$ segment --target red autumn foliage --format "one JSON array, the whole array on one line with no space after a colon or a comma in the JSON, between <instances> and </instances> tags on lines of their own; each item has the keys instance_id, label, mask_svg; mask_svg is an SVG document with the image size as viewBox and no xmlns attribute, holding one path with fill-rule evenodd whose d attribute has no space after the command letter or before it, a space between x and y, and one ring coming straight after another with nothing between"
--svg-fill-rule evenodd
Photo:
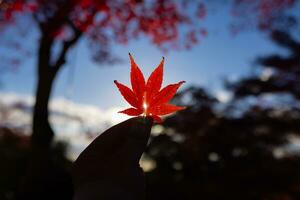
<instances>
[{"instance_id":1,"label":"red autumn foliage","mask_svg":"<svg viewBox=\"0 0 300 200\"><path fill-rule=\"evenodd\" d=\"M49 1L41 0L7 0L0 3L0 30L5 30L7 26L11 26L17 25L16 21L22 19L25 15L31 17L41 30L56 41L69 42L79 33L89 39L92 51L91 52L95 61L113 61L110 55L111 53L109 47L114 41L125 44L131 39L144 35L150 38L151 42L159 47L163 50L187 48L189 49L207 35L207 30L201 26L201 20L205 19L210 11L210 5L209 1L188 1L154 0L149 2L138 0L72 0L68 1L64 0L53 0ZM232 27L232 32L237 33L242 30L250 24L256 24L260 29L265 30L273 27L273 22L286 10L294 6L296 2L295 0L234 0L232 6L232 11L234 19L238 19ZM185 31L179 31L180 25L187 25ZM251 16L255 23L249 23L248 18ZM196 12L187 12L187 10L193 10ZM247 16L247 21L242 19Z\"/></svg>"},{"instance_id":2,"label":"red autumn foliage","mask_svg":"<svg viewBox=\"0 0 300 200\"><path fill-rule=\"evenodd\" d=\"M179 38L178 26L182 24L190 24L193 19L183 8L183 2L176 2L169 0L155 0L150 3L133 0L115 1L102 0L104 1L90 0L77 0L65 1L55 0L51 1L39 0L10 0L3 2L0 11L0 19L7 25L13 25L20 15L31 15L36 22L48 31L49 36L59 39L67 40L72 38L66 38L61 36L64 35L65 26L69 26L76 31L84 32L88 38L102 45L102 41L95 41L94 33L105 35L108 40L114 39L125 44L131 37L137 37L141 34L148 36L154 44L159 46L176 42ZM205 9L201 3L201 12L205 12ZM199 33L198 37L202 37Z\"/></svg>"},{"instance_id":3,"label":"red autumn foliage","mask_svg":"<svg viewBox=\"0 0 300 200\"><path fill-rule=\"evenodd\" d=\"M133 108L129 108L119 112L132 116L137 116L141 115L153 117L154 121L159 123L163 122L159 116L168 114L184 109L185 107L178 106L172 105L168 103L173 97L178 89L185 81L181 81L175 84L171 84L161 89L163 78L163 72L164 58L155 70L151 74L146 82L145 79L141 71L135 62L132 56L129 53L131 64L131 72L130 74L132 89L116 81L115 82L116 85L124 98Z\"/></svg>"}]
</instances>

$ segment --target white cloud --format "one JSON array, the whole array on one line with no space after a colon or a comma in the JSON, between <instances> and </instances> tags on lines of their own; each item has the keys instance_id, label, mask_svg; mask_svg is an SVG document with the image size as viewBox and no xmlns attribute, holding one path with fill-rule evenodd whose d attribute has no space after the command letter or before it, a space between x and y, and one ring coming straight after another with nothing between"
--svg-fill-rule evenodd
<instances>
[{"instance_id":1,"label":"white cloud","mask_svg":"<svg viewBox=\"0 0 300 200\"><path fill-rule=\"evenodd\" d=\"M79 104L63 98L53 98L50 103L50 122L56 133L56 139L70 141L70 156L74 158L90 143L93 138L109 127L129 118L122 114L116 113L123 108L116 107L105 110L98 108L100 107L84 104ZM32 96L13 93L0 93L0 125L5 126L18 127L24 129L25 133L30 133L31 128L33 104L34 100Z\"/></svg>"},{"instance_id":2,"label":"white cloud","mask_svg":"<svg viewBox=\"0 0 300 200\"><path fill-rule=\"evenodd\" d=\"M232 97L232 95L229 91L223 90L219 90L216 92L216 96L218 100L222 103L226 103L230 101Z\"/></svg>"}]
</instances>

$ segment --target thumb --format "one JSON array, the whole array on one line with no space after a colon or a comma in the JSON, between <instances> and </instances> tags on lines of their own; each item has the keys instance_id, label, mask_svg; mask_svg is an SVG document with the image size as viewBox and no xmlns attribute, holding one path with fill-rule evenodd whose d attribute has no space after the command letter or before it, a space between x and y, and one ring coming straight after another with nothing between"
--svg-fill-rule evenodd
<instances>
[{"instance_id":1,"label":"thumb","mask_svg":"<svg viewBox=\"0 0 300 200\"><path fill-rule=\"evenodd\" d=\"M75 190L75 198L77 192L77 199L82 195L88 200L86 192L96 198L117 199L121 197L125 200L127 195L129 199L136 199L132 196L144 194L144 180L143 173L139 165L139 160L146 147L150 134L152 123L152 119L148 117L136 117L116 125L107 130L95 139L80 155L74 163L72 171ZM123 196L112 198L107 198L111 195L116 196L116 191ZM138 199L142 199L139 195Z\"/></svg>"}]
</instances>

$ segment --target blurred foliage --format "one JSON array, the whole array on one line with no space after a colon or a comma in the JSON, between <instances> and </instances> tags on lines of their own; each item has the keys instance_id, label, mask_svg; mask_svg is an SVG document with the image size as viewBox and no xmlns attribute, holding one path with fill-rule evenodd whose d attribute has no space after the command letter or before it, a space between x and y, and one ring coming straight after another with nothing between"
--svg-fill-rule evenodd
<instances>
[{"instance_id":1,"label":"blurred foliage","mask_svg":"<svg viewBox=\"0 0 300 200\"><path fill-rule=\"evenodd\" d=\"M299 139L300 133L300 123L299 94L300 76L299 72L300 60L300 43L287 32L275 30L270 34L273 41L290 52L287 56L275 55L266 56L258 59L261 69L254 75L243 78L236 82L226 84L233 95L232 99L224 105L202 88L193 87L182 92L175 101L190 107L167 119L161 132L153 135L146 154L155 164L155 168L146 174L147 179L148 199L206 199L250 199L291 200L300 198L300 159L299 148L293 147L293 140Z\"/></svg>"},{"instance_id":2,"label":"blurred foliage","mask_svg":"<svg viewBox=\"0 0 300 200\"><path fill-rule=\"evenodd\" d=\"M30 136L25 136L22 130L6 128L7 127L0 127L0 158L1 162L0 167L0 200L6 200L17 199L18 194L17 193L24 180L30 159ZM54 168L56 172L60 174L61 179L63 179L65 174L64 173L65 171L69 172L72 162L65 157L67 146L65 142L58 141L53 144L50 154L49 158L52 162L53 166L50 166ZM65 193L69 186L64 183L57 184ZM43 177L44 180L48 177Z\"/></svg>"},{"instance_id":3,"label":"blurred foliage","mask_svg":"<svg viewBox=\"0 0 300 200\"><path fill-rule=\"evenodd\" d=\"M9 129L5 128L0 128L0 158L1 162L0 167L0 199L15 199L16 192L17 188L17 183L20 182L20 179L23 174L27 164L28 148L27 141L28 143L28 137L24 136L19 132L13 131Z\"/></svg>"}]
</instances>

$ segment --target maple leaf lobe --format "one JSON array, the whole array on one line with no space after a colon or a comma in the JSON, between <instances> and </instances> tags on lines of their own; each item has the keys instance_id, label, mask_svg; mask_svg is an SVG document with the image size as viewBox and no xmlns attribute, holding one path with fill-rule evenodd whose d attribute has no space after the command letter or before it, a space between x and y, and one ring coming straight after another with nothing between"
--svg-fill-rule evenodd
<instances>
[{"instance_id":1,"label":"maple leaf lobe","mask_svg":"<svg viewBox=\"0 0 300 200\"><path fill-rule=\"evenodd\" d=\"M124 98L128 103L134 107L137 107L139 105L138 102L138 101L135 95L131 89L115 80L114 82L118 88L120 92Z\"/></svg>"},{"instance_id":2,"label":"maple leaf lobe","mask_svg":"<svg viewBox=\"0 0 300 200\"><path fill-rule=\"evenodd\" d=\"M147 101L151 101L153 97L154 96L158 93L162 85L163 79L163 72L164 58L163 56L162 60L155 70L152 72L148 79L146 84L147 94Z\"/></svg>"},{"instance_id":3,"label":"maple leaf lobe","mask_svg":"<svg viewBox=\"0 0 300 200\"><path fill-rule=\"evenodd\" d=\"M139 101L141 101L144 94L145 86L146 85L144 77L140 69L136 63L135 62L133 58L129 52L129 54L131 65L131 69L130 76L132 88L133 91L136 95Z\"/></svg>"},{"instance_id":4,"label":"maple leaf lobe","mask_svg":"<svg viewBox=\"0 0 300 200\"><path fill-rule=\"evenodd\" d=\"M135 108L130 108L123 110L118 112L118 113L122 113L126 114L130 116L137 116L141 114L142 114L143 111Z\"/></svg>"},{"instance_id":5,"label":"maple leaf lobe","mask_svg":"<svg viewBox=\"0 0 300 200\"><path fill-rule=\"evenodd\" d=\"M151 103L152 106L158 105L166 103L172 99L176 93L176 92L180 86L184 83L185 83L185 81L181 81L175 84L171 84L165 87L154 97L152 102Z\"/></svg>"}]
</instances>

